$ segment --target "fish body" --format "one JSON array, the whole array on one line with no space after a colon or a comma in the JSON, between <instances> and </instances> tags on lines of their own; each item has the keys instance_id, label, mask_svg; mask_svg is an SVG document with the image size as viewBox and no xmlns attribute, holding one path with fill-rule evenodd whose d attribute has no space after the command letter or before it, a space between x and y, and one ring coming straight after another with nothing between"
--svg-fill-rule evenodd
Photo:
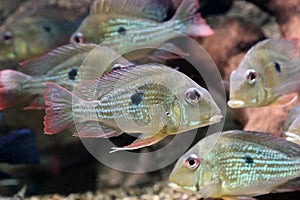
<instances>
[{"instance_id":1,"label":"fish body","mask_svg":"<svg viewBox=\"0 0 300 200\"><path fill-rule=\"evenodd\" d=\"M179 159L170 176L170 181L185 189L189 190L198 191L203 198L228 198L237 199L250 198L254 196L270 193L294 191L300 189L300 146L278 137L263 133L234 130L213 134L204 138ZM212 147L210 146L211 142L216 144Z\"/></svg>"},{"instance_id":2,"label":"fish body","mask_svg":"<svg viewBox=\"0 0 300 200\"><path fill-rule=\"evenodd\" d=\"M63 11L65 13L67 12L65 10L49 8L50 9L44 8L37 12L29 13L24 12L22 15L18 16L14 19L9 19L0 29L0 62L13 61L20 61L28 59L42 54L46 51L67 43L70 36L76 29L79 25L81 21L80 17L77 19L70 20L66 17L62 16Z\"/></svg>"},{"instance_id":3,"label":"fish body","mask_svg":"<svg viewBox=\"0 0 300 200\"><path fill-rule=\"evenodd\" d=\"M289 141L294 142L300 145L300 105L298 105L291 109L288 115L283 128L282 135L284 135Z\"/></svg>"},{"instance_id":4,"label":"fish body","mask_svg":"<svg viewBox=\"0 0 300 200\"><path fill-rule=\"evenodd\" d=\"M176 134L211 124L219 122L222 118L220 110L208 92L185 75L173 69L163 65L155 64L146 64L137 66L130 66L114 70L100 78L92 81L83 82L75 87L74 94L52 83L47 83L47 88L45 92L44 97L47 106L44 121L46 134L54 134L74 124L74 115L76 120L76 127L82 127L76 135L80 137L111 137L119 135L125 132L129 134L141 133L141 136L132 144L121 149L135 149L154 144L169 135Z\"/></svg>"},{"instance_id":5,"label":"fish body","mask_svg":"<svg viewBox=\"0 0 300 200\"><path fill-rule=\"evenodd\" d=\"M230 98L228 105L233 108L248 107L256 107L279 104L283 105L288 103L295 99L295 94L291 94L298 90L300 85L299 78L300 70L300 57L294 60L294 55L296 51L295 44L295 40L273 39L268 39L258 43L250 49L236 70L231 73L230 80Z\"/></svg>"},{"instance_id":6,"label":"fish body","mask_svg":"<svg viewBox=\"0 0 300 200\"><path fill-rule=\"evenodd\" d=\"M137 18L133 16L122 16L123 11L117 12L114 17L110 12L106 12L105 6L102 7L101 12L99 10L97 15L94 13L87 17L75 33L71 37L70 41L74 43L90 42L101 43L101 45L105 45L113 49L121 54L124 54L137 49L142 49L146 47L157 48L161 46L166 47L162 45L169 40L178 37L178 33L196 36L208 36L213 34L213 30L206 23L204 19L200 15L196 13L199 7L198 0L183 0L172 19L161 23L147 19ZM145 53L140 55L135 54L136 58L145 56ZM169 47L164 50L170 50L174 49L174 46Z\"/></svg>"},{"instance_id":7,"label":"fish body","mask_svg":"<svg viewBox=\"0 0 300 200\"><path fill-rule=\"evenodd\" d=\"M36 95L38 96L33 104L28 108L44 108L42 96L46 87L43 83L48 82L54 82L71 90L76 79L78 81L79 69L83 61L89 54L93 50L98 46L95 44L69 44L57 48L42 56L21 63L21 68L22 72L11 70L4 70L0 71L0 109L4 109L13 105L25 98ZM109 54L111 51L105 47L99 48L95 51L105 57L105 53Z\"/></svg>"}]
</instances>

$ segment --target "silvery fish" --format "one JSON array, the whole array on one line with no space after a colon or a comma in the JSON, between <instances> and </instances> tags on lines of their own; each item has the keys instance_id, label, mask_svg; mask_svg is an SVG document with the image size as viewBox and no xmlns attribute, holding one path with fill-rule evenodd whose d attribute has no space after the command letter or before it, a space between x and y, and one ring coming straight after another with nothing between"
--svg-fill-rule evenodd
<instances>
[{"instance_id":1,"label":"silvery fish","mask_svg":"<svg viewBox=\"0 0 300 200\"><path fill-rule=\"evenodd\" d=\"M282 135L286 137L286 139L292 142L294 142L300 145L300 104L291 109L286 120L283 128Z\"/></svg>"},{"instance_id":2,"label":"silvery fish","mask_svg":"<svg viewBox=\"0 0 300 200\"><path fill-rule=\"evenodd\" d=\"M72 93L54 83L46 83L47 87L44 96L47 107L44 122L46 134L55 134L72 125L76 122L76 127L79 132L76 135L80 137L98 137L107 138L120 135L124 132L131 134L141 134L135 142L122 148L115 148L114 151L136 149L154 144L158 142L169 135L177 134L182 132L216 123L220 121L222 117L220 110L207 90L203 88L182 73L176 70L166 66L158 64L135 65L115 69L96 80L82 82L77 85Z\"/></svg>"},{"instance_id":3,"label":"silvery fish","mask_svg":"<svg viewBox=\"0 0 300 200\"><path fill-rule=\"evenodd\" d=\"M215 133L204 138L179 159L170 176L170 181L185 189L199 192L202 198L206 198L210 197L214 198L235 199L253 199L250 197L270 193L294 191L300 189L300 146L285 140L285 139L264 133L234 130L221 133ZM215 146L210 147L213 141Z\"/></svg>"},{"instance_id":4,"label":"silvery fish","mask_svg":"<svg viewBox=\"0 0 300 200\"><path fill-rule=\"evenodd\" d=\"M70 44L56 48L44 55L24 62L20 64L22 72L13 70L0 70L0 110L11 106L29 97L37 95L37 97L31 105L25 108L30 109L42 109L45 107L43 98L43 94L46 87L43 83L48 82L54 82L71 90L75 81L75 80L80 81L77 77L80 72L78 71L83 61L91 52L95 53L95 56L99 55L103 58L109 57L114 52L106 47L100 47L95 44ZM128 61L121 58L115 62L126 64ZM102 64L106 61L102 59Z\"/></svg>"},{"instance_id":5,"label":"silvery fish","mask_svg":"<svg viewBox=\"0 0 300 200\"><path fill-rule=\"evenodd\" d=\"M0 62L9 61L20 61L32 58L32 57L43 54L46 51L67 43L69 38L79 25L82 20L82 13L79 12L76 19L69 19L70 12L65 9L54 8L45 6L41 8L36 8L33 12L27 4L27 10L23 12L12 18L8 18L6 22L0 28Z\"/></svg>"},{"instance_id":6,"label":"silvery fish","mask_svg":"<svg viewBox=\"0 0 300 200\"><path fill-rule=\"evenodd\" d=\"M236 70L231 73L230 80L230 98L228 105L233 108L248 107L255 107L271 105L284 105L291 102L297 97L293 92L298 91L300 87L299 77L300 71L300 58L294 59L296 52L296 40L272 39L267 39L257 44L250 49Z\"/></svg>"},{"instance_id":7,"label":"silvery fish","mask_svg":"<svg viewBox=\"0 0 300 200\"><path fill-rule=\"evenodd\" d=\"M171 43L163 44L173 38L178 37L178 33L196 36L208 36L214 33L213 31L197 11L199 8L198 0L183 0L173 17L168 21L160 23L152 20L137 18L133 15L124 15L124 10L128 9L133 13L141 11L132 5L140 1L134 1L129 4L129 1L115 0L115 4L126 5L122 10L119 6L109 7L102 1L97 3L102 5L97 7L97 11L92 12L83 22L76 32L72 36L70 40L73 43L80 43L87 42L100 43L103 45L108 46L121 54L138 49L145 49L145 47L157 48L160 47L165 50L173 52L174 51L178 52L178 48ZM143 55L149 52L145 52L140 54L134 53L134 59L145 56Z\"/></svg>"}]
</instances>

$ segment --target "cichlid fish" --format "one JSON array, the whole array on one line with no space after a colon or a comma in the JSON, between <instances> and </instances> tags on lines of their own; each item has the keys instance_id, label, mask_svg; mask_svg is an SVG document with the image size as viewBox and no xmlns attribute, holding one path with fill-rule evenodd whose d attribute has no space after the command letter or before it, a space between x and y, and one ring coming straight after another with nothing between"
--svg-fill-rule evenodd
<instances>
[{"instance_id":1,"label":"cichlid fish","mask_svg":"<svg viewBox=\"0 0 300 200\"><path fill-rule=\"evenodd\" d=\"M80 15L75 19L70 20L62 15L68 12L64 9L53 8L42 8L35 12L25 12L12 19L8 19L3 26L0 27L0 62L9 61L22 61L44 53L46 51L67 43L71 35L77 28L80 24L81 20Z\"/></svg>"},{"instance_id":2,"label":"cichlid fish","mask_svg":"<svg viewBox=\"0 0 300 200\"><path fill-rule=\"evenodd\" d=\"M286 137L286 139L292 142L294 142L300 145L300 104L298 104L298 105L291 109L286 120L283 128L282 135Z\"/></svg>"},{"instance_id":3,"label":"cichlid fish","mask_svg":"<svg viewBox=\"0 0 300 200\"><path fill-rule=\"evenodd\" d=\"M35 164L39 163L39 155L37 147L35 141L34 133L31 130L27 129L22 129L18 130L14 130L5 135L0 138L0 163L19 164Z\"/></svg>"},{"instance_id":4,"label":"cichlid fish","mask_svg":"<svg viewBox=\"0 0 300 200\"><path fill-rule=\"evenodd\" d=\"M286 139L263 133L234 130L221 133L216 133L204 138L179 159L170 176L170 181L185 189L199 192L202 198L206 198L210 197L214 198L239 199L250 199L254 196L270 193L285 192L294 191L300 189L300 146L285 140ZM212 141L216 141L215 145L208 151L209 145Z\"/></svg>"},{"instance_id":5,"label":"cichlid fish","mask_svg":"<svg viewBox=\"0 0 300 200\"><path fill-rule=\"evenodd\" d=\"M43 83L46 82L54 82L71 90L76 79L80 72L78 71L84 59L89 55L92 50L99 55L103 57L109 57L109 54L113 51L105 47L100 47L95 44L70 44L68 45L62 46L55 49L42 56L21 63L22 68L21 69L24 73L12 70L4 70L0 71L0 110L11 106L31 96L37 95L37 97L32 104L26 108L33 109L43 109L44 105L43 94L46 87ZM127 60L120 58L116 62L125 64L129 62ZM103 59L101 63L106 63ZM97 46L98 48L94 50Z\"/></svg>"},{"instance_id":6,"label":"cichlid fish","mask_svg":"<svg viewBox=\"0 0 300 200\"><path fill-rule=\"evenodd\" d=\"M183 0L173 17L168 21L160 23L151 20L138 18L131 16L124 15L125 10L128 9L133 13L141 11L133 5L138 3L140 1L130 1L116 0L113 2L119 6L107 7L104 0L97 2L102 5L97 7L96 11L92 11L90 15L86 18L76 32L71 37L70 41L73 43L80 43L87 42L100 43L113 49L121 54L121 55L130 51L138 49L143 49L149 45L154 48L159 47L167 51L173 51L179 48L170 43L164 44L165 42L178 36L178 32L184 34L196 36L208 36L214 33L213 31L197 11L199 8L198 0ZM134 54L134 59L138 59L148 53L147 51L139 54ZM119 5L126 5L121 10Z\"/></svg>"},{"instance_id":7,"label":"cichlid fish","mask_svg":"<svg viewBox=\"0 0 300 200\"><path fill-rule=\"evenodd\" d=\"M257 44L250 49L236 70L231 73L230 80L230 98L228 105L233 108L248 107L255 107L271 105L283 105L293 101L296 97L296 95L292 93L300 89L299 77L300 73L300 57L294 60L293 58L296 51L295 40L273 39L267 39Z\"/></svg>"},{"instance_id":8,"label":"cichlid fish","mask_svg":"<svg viewBox=\"0 0 300 200\"><path fill-rule=\"evenodd\" d=\"M99 137L106 138L120 135L124 132L131 134L141 133L137 140L130 145L120 148L116 148L115 151L136 149L154 144L158 142L169 135L176 134L200 127L205 126L219 122L222 117L220 110L207 90L197 84L184 74L176 70L166 66L158 64L143 64L145 65L123 67L112 71L98 79L91 81L86 81L81 83L75 87L74 94L63 88L53 83L46 83L47 87L44 97L47 106L44 121L45 128L44 130L46 134L54 134L74 124L74 116L76 120L76 127L82 127L76 135L80 137Z\"/></svg>"}]
</instances>

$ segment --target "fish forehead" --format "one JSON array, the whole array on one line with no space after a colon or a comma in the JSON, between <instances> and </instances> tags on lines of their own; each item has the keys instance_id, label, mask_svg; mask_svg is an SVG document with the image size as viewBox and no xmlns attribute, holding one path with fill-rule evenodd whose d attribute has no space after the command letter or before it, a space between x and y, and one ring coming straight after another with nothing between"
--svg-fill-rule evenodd
<instances>
[{"instance_id":1,"label":"fish forehead","mask_svg":"<svg viewBox=\"0 0 300 200\"><path fill-rule=\"evenodd\" d=\"M93 34L98 34L96 35L91 35L88 37L93 37L97 38L97 41L103 40L107 37L115 36L119 34L118 31L121 27L126 29L127 30L149 27L159 25L155 21L144 19L137 18L129 16L117 15L94 15L88 17L77 30L75 33L77 32L81 32L85 35L90 33L88 29L96 26L97 27L95 32L90 32ZM86 38L89 39L93 39L91 38Z\"/></svg>"}]
</instances>

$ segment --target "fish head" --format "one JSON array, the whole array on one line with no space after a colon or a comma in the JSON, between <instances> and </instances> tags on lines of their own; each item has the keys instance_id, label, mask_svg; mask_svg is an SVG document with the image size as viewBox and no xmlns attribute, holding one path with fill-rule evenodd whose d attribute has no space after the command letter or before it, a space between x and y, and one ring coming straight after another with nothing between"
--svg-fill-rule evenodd
<instances>
[{"instance_id":1,"label":"fish head","mask_svg":"<svg viewBox=\"0 0 300 200\"><path fill-rule=\"evenodd\" d=\"M267 96L266 91L263 84L262 75L257 70L253 69L248 69L244 70L237 70L232 72L230 76L230 90L229 88L230 95L228 105L232 108L253 107L263 105L265 102L266 94Z\"/></svg>"},{"instance_id":2,"label":"fish head","mask_svg":"<svg viewBox=\"0 0 300 200\"><path fill-rule=\"evenodd\" d=\"M13 32L7 29L7 30L4 31L0 33L0 61L6 61L15 59L17 56L15 49L15 40L14 38L15 36Z\"/></svg>"},{"instance_id":3,"label":"fish head","mask_svg":"<svg viewBox=\"0 0 300 200\"><path fill-rule=\"evenodd\" d=\"M183 155L179 158L176 164L169 177L170 182L178 186L187 190L200 192L201 196L204 198L208 198L213 194L220 189L220 182L217 181L219 174L216 167L215 169L214 159L216 159L214 149L216 145L219 145L219 139L221 135L221 132L218 132L207 136L202 139Z\"/></svg>"},{"instance_id":4,"label":"fish head","mask_svg":"<svg viewBox=\"0 0 300 200\"><path fill-rule=\"evenodd\" d=\"M98 32L102 29L103 29L98 23L99 20L93 15L94 16L89 16L84 19L84 20L75 32L71 35L70 40L71 43L97 43L101 42L100 37L101 39L101 34ZM97 27L99 28L94 28Z\"/></svg>"},{"instance_id":5,"label":"fish head","mask_svg":"<svg viewBox=\"0 0 300 200\"><path fill-rule=\"evenodd\" d=\"M64 37L60 36L61 32L58 24L52 20L44 18L32 17L26 17L19 19L14 23L9 25L0 34L1 41L0 42L0 61L15 60L13 59L23 60L28 59L41 54L50 49L62 43Z\"/></svg>"},{"instance_id":6,"label":"fish head","mask_svg":"<svg viewBox=\"0 0 300 200\"><path fill-rule=\"evenodd\" d=\"M201 160L197 154L196 150L197 149L193 148L192 149L181 157L177 162L169 177L170 182L182 188L193 191L198 191L198 185L200 172L199 172L201 165Z\"/></svg>"},{"instance_id":7,"label":"fish head","mask_svg":"<svg viewBox=\"0 0 300 200\"><path fill-rule=\"evenodd\" d=\"M222 116L220 108L217 105L208 91L204 88L196 84L194 85L190 85L190 87L186 87L180 95L181 97L181 106L182 110L181 115L182 113L180 128L182 130L190 130L201 127L220 122L223 116Z\"/></svg>"},{"instance_id":8,"label":"fish head","mask_svg":"<svg viewBox=\"0 0 300 200\"><path fill-rule=\"evenodd\" d=\"M256 44L248 51L236 70L231 73L230 80L230 98L228 105L233 108L252 107L266 106L272 104L281 104L288 101L289 97L284 100L279 98L287 89L283 87L287 75L286 72L285 67L290 65L290 61L292 60L295 49L294 41L279 39L267 39Z\"/></svg>"}]
</instances>

